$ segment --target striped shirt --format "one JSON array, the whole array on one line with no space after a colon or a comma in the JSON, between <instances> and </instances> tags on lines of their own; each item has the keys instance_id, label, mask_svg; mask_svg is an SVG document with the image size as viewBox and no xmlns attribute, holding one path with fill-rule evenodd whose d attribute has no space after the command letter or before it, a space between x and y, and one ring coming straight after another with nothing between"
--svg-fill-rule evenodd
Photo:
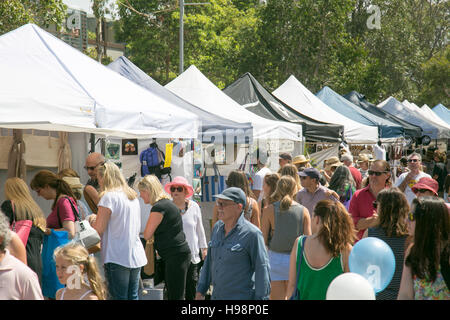
<instances>
[{"instance_id":1,"label":"striped shirt","mask_svg":"<svg viewBox=\"0 0 450 320\"><path fill-rule=\"evenodd\" d=\"M395 258L395 271L392 279L388 286L382 291L376 294L376 300L396 300L398 293L400 285L402 275L404 259L405 247L405 240L407 239L407 235L398 237L388 237L385 232L383 228L379 227L369 228L368 233L368 237L374 237L382 240L387 243L392 250L394 254Z\"/></svg>"}]
</instances>

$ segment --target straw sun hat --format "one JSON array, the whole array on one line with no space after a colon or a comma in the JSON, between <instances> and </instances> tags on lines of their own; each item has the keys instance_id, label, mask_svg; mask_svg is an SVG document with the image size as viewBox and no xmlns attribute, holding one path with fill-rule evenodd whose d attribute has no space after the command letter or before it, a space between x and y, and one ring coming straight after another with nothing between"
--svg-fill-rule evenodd
<instances>
[{"instance_id":1,"label":"straw sun hat","mask_svg":"<svg viewBox=\"0 0 450 320\"><path fill-rule=\"evenodd\" d=\"M303 155L298 155L294 157L292 162L295 166L295 164L299 164L306 163L310 161L310 159L308 159Z\"/></svg>"},{"instance_id":2,"label":"straw sun hat","mask_svg":"<svg viewBox=\"0 0 450 320\"><path fill-rule=\"evenodd\" d=\"M332 157L326 160L325 166L325 170L328 171L332 168L335 167L337 167L343 165L342 161L341 163L339 159L339 158L335 156L336 157Z\"/></svg>"}]
</instances>

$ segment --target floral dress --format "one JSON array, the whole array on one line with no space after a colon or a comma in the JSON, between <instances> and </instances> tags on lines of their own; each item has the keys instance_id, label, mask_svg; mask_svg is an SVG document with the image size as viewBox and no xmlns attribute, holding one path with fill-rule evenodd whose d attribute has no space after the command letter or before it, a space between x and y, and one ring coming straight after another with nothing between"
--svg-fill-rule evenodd
<instances>
[{"instance_id":1,"label":"floral dress","mask_svg":"<svg viewBox=\"0 0 450 320\"><path fill-rule=\"evenodd\" d=\"M421 279L416 276L413 277L414 285L414 300L450 300L450 291L446 284L444 279L439 269L437 272L436 281L432 282L426 279Z\"/></svg>"}]
</instances>

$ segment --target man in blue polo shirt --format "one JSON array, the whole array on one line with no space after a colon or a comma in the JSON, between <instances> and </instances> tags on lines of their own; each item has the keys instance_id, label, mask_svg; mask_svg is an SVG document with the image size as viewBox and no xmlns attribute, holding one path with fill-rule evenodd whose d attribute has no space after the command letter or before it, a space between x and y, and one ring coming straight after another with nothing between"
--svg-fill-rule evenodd
<instances>
[{"instance_id":1,"label":"man in blue polo shirt","mask_svg":"<svg viewBox=\"0 0 450 320\"><path fill-rule=\"evenodd\" d=\"M219 221L215 224L208 247L208 254L201 270L197 288L196 300L203 299L210 285L213 285L212 300L269 300L270 290L269 261L262 234L260 230L244 218L243 209L246 204L246 197L244 192L239 188L232 187L225 190L220 194L215 196L217 198L218 214Z\"/></svg>"}]
</instances>

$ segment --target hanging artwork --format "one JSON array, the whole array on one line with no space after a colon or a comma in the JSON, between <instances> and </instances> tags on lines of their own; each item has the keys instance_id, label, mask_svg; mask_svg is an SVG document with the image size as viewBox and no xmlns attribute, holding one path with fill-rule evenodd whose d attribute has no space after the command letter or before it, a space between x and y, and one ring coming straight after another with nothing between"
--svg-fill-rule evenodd
<instances>
[{"instance_id":1,"label":"hanging artwork","mask_svg":"<svg viewBox=\"0 0 450 320\"><path fill-rule=\"evenodd\" d=\"M137 155L138 153L138 143L137 139L123 139L122 142L122 154L123 156L128 155Z\"/></svg>"}]
</instances>

